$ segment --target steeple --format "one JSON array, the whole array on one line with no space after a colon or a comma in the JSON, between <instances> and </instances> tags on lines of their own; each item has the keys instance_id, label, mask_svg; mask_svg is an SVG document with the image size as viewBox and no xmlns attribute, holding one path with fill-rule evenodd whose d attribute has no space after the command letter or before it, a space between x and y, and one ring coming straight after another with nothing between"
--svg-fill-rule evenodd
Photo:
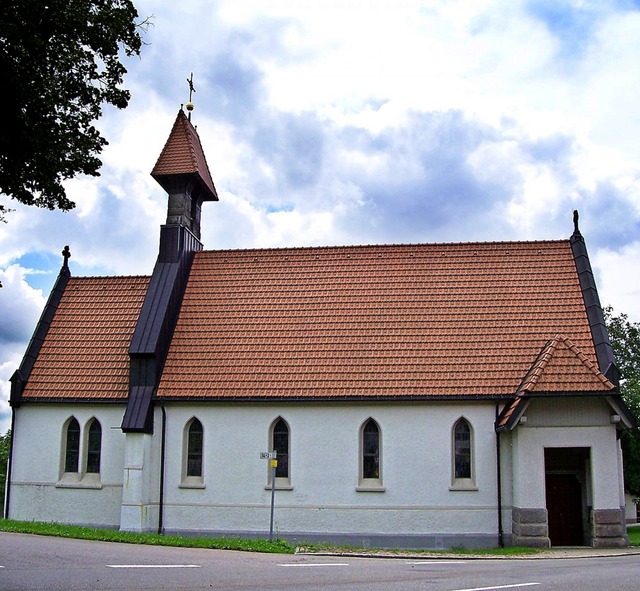
<instances>
[{"instance_id":1,"label":"steeple","mask_svg":"<svg viewBox=\"0 0 640 591\"><path fill-rule=\"evenodd\" d=\"M189 229L200 240L200 224L201 206L204 201L217 201L218 197L198 134L182 109L180 109L168 139L150 175L169 193L167 217L166 225L177 224Z\"/></svg>"},{"instance_id":2,"label":"steeple","mask_svg":"<svg viewBox=\"0 0 640 591\"><path fill-rule=\"evenodd\" d=\"M128 401L122 424L123 432L153 433L154 393L164 365L195 253L203 249L200 239L200 217L202 202L207 201L217 201L218 197L197 132L181 108L168 139L151 173L153 177L169 194L166 224L160 227L160 246L157 260L129 347L130 364ZM193 111L193 105L190 101L186 108ZM190 79L190 91L194 90Z\"/></svg>"}]
</instances>

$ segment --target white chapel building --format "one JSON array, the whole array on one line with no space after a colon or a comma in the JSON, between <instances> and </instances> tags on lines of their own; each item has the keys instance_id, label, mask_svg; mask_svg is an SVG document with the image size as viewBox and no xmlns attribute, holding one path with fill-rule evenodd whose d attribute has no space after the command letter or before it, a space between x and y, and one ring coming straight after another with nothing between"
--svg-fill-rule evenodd
<instances>
[{"instance_id":1,"label":"white chapel building","mask_svg":"<svg viewBox=\"0 0 640 591\"><path fill-rule=\"evenodd\" d=\"M293 542L322 541L370 546L422 548L579 545L610 547L627 546L620 432L634 422L619 394L617 372L585 244L575 213L573 232L566 240L228 250L207 251L200 242L200 207L219 200L197 132L181 109L152 174L168 194L167 220L160 228L159 255L150 277L73 277L65 248L62 268L21 364L11 379L12 443L5 514L10 518L88 525L132 531L263 537L269 530L271 487L275 483L275 533ZM277 451L275 482L261 452Z\"/></svg>"}]
</instances>

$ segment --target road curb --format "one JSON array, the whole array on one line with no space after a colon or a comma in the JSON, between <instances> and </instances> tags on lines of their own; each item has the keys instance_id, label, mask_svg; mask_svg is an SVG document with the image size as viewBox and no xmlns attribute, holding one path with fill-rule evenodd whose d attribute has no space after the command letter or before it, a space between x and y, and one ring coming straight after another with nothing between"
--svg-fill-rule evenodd
<instances>
[{"instance_id":1,"label":"road curb","mask_svg":"<svg viewBox=\"0 0 640 591\"><path fill-rule=\"evenodd\" d=\"M441 553L391 553L382 551L378 552L370 551L356 552L352 551L346 552L309 552L301 548L296 548L295 555L354 558L375 558L417 560L491 560L530 560L599 558L607 558L640 555L640 547L626 550L622 549L594 549L584 548L549 550L534 554L505 556L501 555L488 555Z\"/></svg>"}]
</instances>

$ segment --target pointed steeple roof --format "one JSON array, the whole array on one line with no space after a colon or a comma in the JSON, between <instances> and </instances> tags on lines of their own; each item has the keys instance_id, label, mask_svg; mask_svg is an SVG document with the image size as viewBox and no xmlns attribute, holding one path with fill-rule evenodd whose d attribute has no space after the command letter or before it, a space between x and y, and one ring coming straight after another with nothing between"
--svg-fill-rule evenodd
<instances>
[{"instance_id":1,"label":"pointed steeple roof","mask_svg":"<svg viewBox=\"0 0 640 591\"><path fill-rule=\"evenodd\" d=\"M182 109L180 109L168 139L151 173L152 177L170 194L176 177L191 177L196 183L201 192L200 196L202 201L217 201L218 197L197 131L190 122Z\"/></svg>"}]
</instances>

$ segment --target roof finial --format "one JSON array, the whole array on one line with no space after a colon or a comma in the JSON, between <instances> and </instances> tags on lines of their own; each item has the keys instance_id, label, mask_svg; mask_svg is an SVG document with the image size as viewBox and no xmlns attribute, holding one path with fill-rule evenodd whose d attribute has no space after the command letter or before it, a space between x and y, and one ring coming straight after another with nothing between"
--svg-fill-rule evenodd
<instances>
[{"instance_id":1,"label":"roof finial","mask_svg":"<svg viewBox=\"0 0 640 591\"><path fill-rule=\"evenodd\" d=\"M71 256L71 255L68 244L67 246L66 244L62 252L63 260L63 268L68 269L68 260Z\"/></svg>"},{"instance_id":2,"label":"roof finial","mask_svg":"<svg viewBox=\"0 0 640 591\"><path fill-rule=\"evenodd\" d=\"M578 227L579 215L578 211L577 209L573 211L573 212L574 234L578 235L580 234L579 225Z\"/></svg>"},{"instance_id":3,"label":"roof finial","mask_svg":"<svg viewBox=\"0 0 640 591\"><path fill-rule=\"evenodd\" d=\"M193 84L193 73L192 71L190 77L187 81L189 85L189 100L186 105L186 108L188 112L188 120L191 121L191 113L194 109L194 105L192 101L192 95L196 90Z\"/></svg>"}]
</instances>

